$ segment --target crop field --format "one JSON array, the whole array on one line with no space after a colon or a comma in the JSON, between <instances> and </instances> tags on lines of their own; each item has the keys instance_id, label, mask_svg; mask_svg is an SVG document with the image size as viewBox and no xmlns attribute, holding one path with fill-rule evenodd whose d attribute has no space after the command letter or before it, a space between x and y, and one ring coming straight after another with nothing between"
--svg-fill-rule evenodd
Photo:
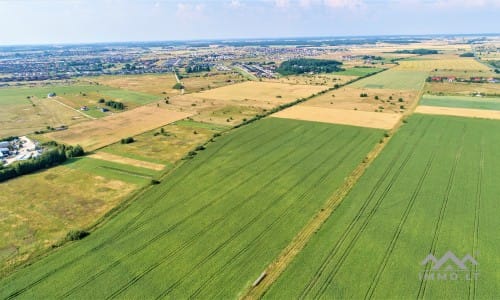
<instances>
[{"instance_id":1,"label":"crop field","mask_svg":"<svg viewBox=\"0 0 500 300\"><path fill-rule=\"evenodd\" d=\"M251 81L227 86L191 95L195 97L212 100L224 100L228 101L235 100L241 102L247 101L247 105L257 105L260 103L268 104L274 106L283 103L291 102L301 98L307 97L326 89L326 88L322 86L302 85L288 84L269 82L257 82Z\"/></svg>"},{"instance_id":2,"label":"crop field","mask_svg":"<svg viewBox=\"0 0 500 300\"><path fill-rule=\"evenodd\" d=\"M267 299L326 298L360 299L365 298L388 299L396 298L463 299L467 298L488 299L497 297L500 283L498 248L499 244L497 229L500 225L500 220L497 216L500 186L496 184L500 161L496 152L500 146L500 121L434 116L416 115L411 117L389 143L322 227L265 295ZM421 264L428 255L433 254L439 261L450 250L461 260L469 254L478 261L477 265L464 260L466 271L450 261L436 271L431 268L431 263L425 265ZM434 280L426 280L420 275L424 272L435 275ZM437 273L446 275L449 280L437 279ZM474 280L475 273L479 273L478 281Z\"/></svg>"},{"instance_id":3,"label":"crop field","mask_svg":"<svg viewBox=\"0 0 500 300\"><path fill-rule=\"evenodd\" d=\"M422 71L399 71L394 69L390 69L370 77L363 79L352 84L352 87L365 88L391 89L396 90L420 90L423 86L427 77L427 73Z\"/></svg>"},{"instance_id":4,"label":"crop field","mask_svg":"<svg viewBox=\"0 0 500 300\"><path fill-rule=\"evenodd\" d=\"M382 68L372 67L355 67L344 70L345 71L336 72L333 74L339 75L360 77L372 74L383 70Z\"/></svg>"},{"instance_id":5,"label":"crop field","mask_svg":"<svg viewBox=\"0 0 500 300\"><path fill-rule=\"evenodd\" d=\"M176 81L174 74L173 74L149 75L142 75L134 76L130 75L124 76L102 76L95 78L89 78L88 81L98 82L99 84L116 88L159 96L172 95L180 94L178 90L174 90L173 87L175 85Z\"/></svg>"},{"instance_id":6,"label":"crop field","mask_svg":"<svg viewBox=\"0 0 500 300\"><path fill-rule=\"evenodd\" d=\"M0 297L19 296L23 297L120 298L234 298L259 275L321 206L380 139L382 131L355 127L267 118L218 138L192 159L165 178L161 184L147 191L139 201L132 202L129 207L82 241L70 244L0 281Z\"/></svg>"},{"instance_id":7,"label":"crop field","mask_svg":"<svg viewBox=\"0 0 500 300\"><path fill-rule=\"evenodd\" d=\"M68 144L73 145L79 144L87 151L91 151L119 141L123 138L133 136L188 117L190 113L179 112L167 109L162 106L151 105L144 106L118 114L114 114L104 118L90 121L73 126L67 130L49 133L45 135L48 138Z\"/></svg>"},{"instance_id":8,"label":"crop field","mask_svg":"<svg viewBox=\"0 0 500 300\"><path fill-rule=\"evenodd\" d=\"M500 84L480 83L460 83L456 82L452 83L434 83L430 82L425 84L424 90L428 93L436 94L441 95L449 95L470 96L474 94L480 93L484 95L488 95L493 96L500 97Z\"/></svg>"},{"instance_id":9,"label":"crop field","mask_svg":"<svg viewBox=\"0 0 500 300\"><path fill-rule=\"evenodd\" d=\"M98 153L103 152L137 160L166 165L173 164L186 155L192 149L208 140L215 134L229 129L230 127L192 121L185 120L181 120L163 127L163 133L158 129L134 136L135 143L127 144L116 143L108 146L99 151Z\"/></svg>"},{"instance_id":10,"label":"crop field","mask_svg":"<svg viewBox=\"0 0 500 300\"><path fill-rule=\"evenodd\" d=\"M460 58L444 58L424 60L425 59L413 60L405 60L398 62L401 64L395 69L399 70L420 71L431 71L436 69L457 70L484 71L488 71L491 69L484 65L480 63L473 58Z\"/></svg>"},{"instance_id":11,"label":"crop field","mask_svg":"<svg viewBox=\"0 0 500 300\"><path fill-rule=\"evenodd\" d=\"M500 110L500 98L473 97L471 96L446 96L424 95L419 103L420 105L431 106L462 108L480 109L487 110Z\"/></svg>"},{"instance_id":12,"label":"crop field","mask_svg":"<svg viewBox=\"0 0 500 300\"><path fill-rule=\"evenodd\" d=\"M91 170L87 172L77 169L72 164L67 164L0 183L0 217L0 267L0 274L3 269L16 263L24 261L39 251L44 250L63 238L70 229L82 229L92 224L100 217L127 197L137 186L115 178L98 175Z\"/></svg>"},{"instance_id":13,"label":"crop field","mask_svg":"<svg viewBox=\"0 0 500 300\"><path fill-rule=\"evenodd\" d=\"M272 115L273 117L309 121L357 126L370 128L391 129L397 124L401 117L401 115L393 114L385 114L374 112L359 111L328 108L317 107L304 105L297 105L278 112Z\"/></svg>"},{"instance_id":14,"label":"crop field","mask_svg":"<svg viewBox=\"0 0 500 300\"><path fill-rule=\"evenodd\" d=\"M390 113L399 113L406 108L412 106L417 99L417 91L407 91L401 90L354 88L347 86L329 92L311 99L301 105L329 108L352 110L366 111L370 112L379 111ZM366 94L368 97L361 97L361 94ZM403 110L400 106L404 106Z\"/></svg>"},{"instance_id":15,"label":"crop field","mask_svg":"<svg viewBox=\"0 0 500 300\"><path fill-rule=\"evenodd\" d=\"M472 118L494 119L500 120L500 111L496 110L475 109L467 108L446 107L436 106L429 106L421 105L416 108L415 112L423 114L437 115L454 116Z\"/></svg>"}]
</instances>

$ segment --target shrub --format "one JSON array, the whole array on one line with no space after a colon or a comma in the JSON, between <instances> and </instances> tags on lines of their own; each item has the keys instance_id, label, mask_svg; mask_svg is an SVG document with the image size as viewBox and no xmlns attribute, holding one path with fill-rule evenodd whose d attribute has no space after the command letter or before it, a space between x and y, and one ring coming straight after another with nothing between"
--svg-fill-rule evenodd
<instances>
[{"instance_id":1,"label":"shrub","mask_svg":"<svg viewBox=\"0 0 500 300\"><path fill-rule=\"evenodd\" d=\"M68 232L65 239L67 241L75 241L80 240L88 236L90 233L86 231L82 230L72 230Z\"/></svg>"},{"instance_id":2,"label":"shrub","mask_svg":"<svg viewBox=\"0 0 500 300\"><path fill-rule=\"evenodd\" d=\"M121 139L121 144L129 144L135 142L134 138L132 137L126 137L128 138Z\"/></svg>"}]
</instances>

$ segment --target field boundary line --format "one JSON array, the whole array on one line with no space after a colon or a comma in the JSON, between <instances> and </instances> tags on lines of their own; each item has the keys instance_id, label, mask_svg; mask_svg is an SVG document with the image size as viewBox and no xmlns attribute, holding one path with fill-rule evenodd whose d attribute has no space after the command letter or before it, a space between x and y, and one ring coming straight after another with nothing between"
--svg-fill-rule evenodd
<instances>
[{"instance_id":1,"label":"field boundary line","mask_svg":"<svg viewBox=\"0 0 500 300\"><path fill-rule=\"evenodd\" d=\"M482 193L482 184L484 173L484 138L482 135L480 145L480 159L478 173L478 179L476 193L475 217L474 220L474 233L472 254L477 260L477 251L479 232L480 208ZM471 280L469 284L469 299L476 299L477 289L477 280ZM477 265L473 265L473 272L477 274ZM470 277L472 279L472 273Z\"/></svg>"},{"instance_id":2,"label":"field boundary line","mask_svg":"<svg viewBox=\"0 0 500 300\"><path fill-rule=\"evenodd\" d=\"M72 110L73 110L78 113L81 114L86 117L93 120L96 120L97 118L91 116L86 114L81 111L74 108L60 101L55 99L50 99L53 101L60 104L61 105Z\"/></svg>"}]
</instances>

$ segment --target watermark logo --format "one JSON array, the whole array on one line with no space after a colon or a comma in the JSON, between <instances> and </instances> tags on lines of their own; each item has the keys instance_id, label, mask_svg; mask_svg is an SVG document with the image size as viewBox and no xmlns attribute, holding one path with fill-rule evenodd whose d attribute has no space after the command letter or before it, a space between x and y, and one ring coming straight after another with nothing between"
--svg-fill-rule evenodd
<instances>
[{"instance_id":1,"label":"watermark logo","mask_svg":"<svg viewBox=\"0 0 500 300\"><path fill-rule=\"evenodd\" d=\"M420 264L426 269L419 273L419 279L426 281L437 280L441 281L452 280L454 281L459 280L477 280L479 275L477 268L478 263L475 258L468 254L467 254L460 260L453 252L449 251L438 260L431 252Z\"/></svg>"}]
</instances>

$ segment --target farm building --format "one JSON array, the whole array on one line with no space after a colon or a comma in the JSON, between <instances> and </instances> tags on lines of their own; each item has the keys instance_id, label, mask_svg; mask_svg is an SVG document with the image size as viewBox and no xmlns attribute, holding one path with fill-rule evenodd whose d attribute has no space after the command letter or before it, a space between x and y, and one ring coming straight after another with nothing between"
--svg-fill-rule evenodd
<instances>
[{"instance_id":1,"label":"farm building","mask_svg":"<svg viewBox=\"0 0 500 300\"><path fill-rule=\"evenodd\" d=\"M10 143L6 141L2 141L4 142L0 142L0 148L8 148L10 145Z\"/></svg>"},{"instance_id":2,"label":"farm building","mask_svg":"<svg viewBox=\"0 0 500 300\"><path fill-rule=\"evenodd\" d=\"M47 97L47 98L51 98L56 96L56 93L52 92L48 94Z\"/></svg>"}]
</instances>

